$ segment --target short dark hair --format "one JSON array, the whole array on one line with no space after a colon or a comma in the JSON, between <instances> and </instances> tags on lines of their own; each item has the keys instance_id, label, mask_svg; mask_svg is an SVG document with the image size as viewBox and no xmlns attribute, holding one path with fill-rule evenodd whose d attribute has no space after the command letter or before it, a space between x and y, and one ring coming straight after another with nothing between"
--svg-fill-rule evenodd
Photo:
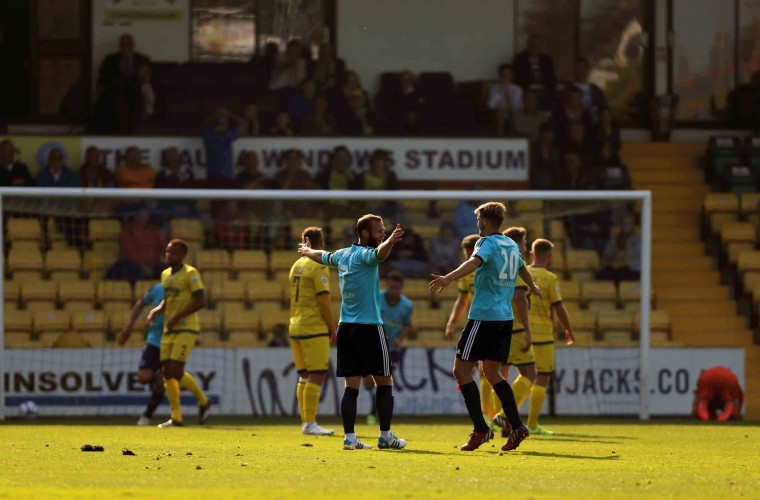
<instances>
[{"instance_id":1,"label":"short dark hair","mask_svg":"<svg viewBox=\"0 0 760 500\"><path fill-rule=\"evenodd\" d=\"M404 276L398 271L394 270L387 274L386 281L390 281L398 283L402 285L403 285L404 281Z\"/></svg>"},{"instance_id":2,"label":"short dark hair","mask_svg":"<svg viewBox=\"0 0 760 500\"><path fill-rule=\"evenodd\" d=\"M475 245L478 240L480 236L476 234L472 234L463 238L461 244L461 248L468 250L474 250Z\"/></svg>"},{"instance_id":3,"label":"short dark hair","mask_svg":"<svg viewBox=\"0 0 760 500\"><path fill-rule=\"evenodd\" d=\"M506 208L504 204L500 202L488 202L481 205L473 211L475 214L482 219L489 220L499 226L503 223L503 221L506 216Z\"/></svg>"},{"instance_id":4,"label":"short dark hair","mask_svg":"<svg viewBox=\"0 0 760 500\"><path fill-rule=\"evenodd\" d=\"M507 63L503 63L498 66L498 74L501 74L502 71L507 70L513 71L513 67L511 64Z\"/></svg>"},{"instance_id":5,"label":"short dark hair","mask_svg":"<svg viewBox=\"0 0 760 500\"><path fill-rule=\"evenodd\" d=\"M307 237L313 246L321 247L323 240L323 231L321 227L312 226L304 229L302 233L302 241L304 241Z\"/></svg>"},{"instance_id":6,"label":"short dark hair","mask_svg":"<svg viewBox=\"0 0 760 500\"><path fill-rule=\"evenodd\" d=\"M527 241L527 230L523 227L513 226L503 231L502 234L508 237L517 243L522 239Z\"/></svg>"},{"instance_id":7,"label":"short dark hair","mask_svg":"<svg viewBox=\"0 0 760 500\"><path fill-rule=\"evenodd\" d=\"M187 242L185 240L179 239L171 239L173 240L169 241L169 245L176 246L180 247L183 250L184 254L187 254L189 250L189 246Z\"/></svg>"},{"instance_id":8,"label":"short dark hair","mask_svg":"<svg viewBox=\"0 0 760 500\"><path fill-rule=\"evenodd\" d=\"M372 214L366 214L357 220L356 229L356 234L360 237L363 230L371 231L373 221L382 223L382 217Z\"/></svg>"},{"instance_id":9,"label":"short dark hair","mask_svg":"<svg viewBox=\"0 0 760 500\"><path fill-rule=\"evenodd\" d=\"M542 257L552 250L554 247L553 243L547 239L539 238L534 241L532 245L532 250L533 254L537 257Z\"/></svg>"}]
</instances>

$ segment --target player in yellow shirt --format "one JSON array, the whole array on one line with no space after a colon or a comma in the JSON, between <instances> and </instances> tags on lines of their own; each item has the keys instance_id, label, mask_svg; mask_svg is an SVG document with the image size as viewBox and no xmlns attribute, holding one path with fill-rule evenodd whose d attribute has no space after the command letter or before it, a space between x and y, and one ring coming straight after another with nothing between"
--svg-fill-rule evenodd
<instances>
[{"instance_id":1,"label":"player in yellow shirt","mask_svg":"<svg viewBox=\"0 0 760 500\"><path fill-rule=\"evenodd\" d=\"M321 388L328 370L330 346L335 344L337 327L333 316L330 298L329 268L306 257L302 257L293 264L289 274L290 290L290 316L289 334L296 370L299 376L296 395L302 422L302 433L309 435L334 435L333 430L323 428L316 423L316 418ZM309 241L313 249L323 250L323 233L320 227L307 227L302 234L302 242Z\"/></svg>"},{"instance_id":2,"label":"player in yellow shirt","mask_svg":"<svg viewBox=\"0 0 760 500\"><path fill-rule=\"evenodd\" d=\"M188 253L188 245L184 240L174 239L168 243L165 253L165 261L170 267L162 272L161 281L164 291L164 300L148 314L148 322L152 323L157 315L163 312L165 317L164 328L160 349L160 358L164 379L165 392L171 406L171 418L166 422L158 425L159 428L183 426L180 402L180 384L194 394L199 404L199 421L201 425L207 421L211 403L192 375L183 369L196 343L201 328L197 311L205 306L204 286L198 269L184 263Z\"/></svg>"},{"instance_id":3,"label":"player in yellow shirt","mask_svg":"<svg viewBox=\"0 0 760 500\"><path fill-rule=\"evenodd\" d=\"M536 377L533 384L522 383L525 387L520 388L521 399L517 399L519 389L515 389L516 402L520 407L529 391L530 397L528 427L531 434L550 435L554 433L538 424L538 420L545 398L547 386L554 368L555 359L553 314L556 314L564 329L568 347L574 344L574 338L568 313L562 302L561 292L557 276L547 269L551 264L553 245L548 239L538 239L533 242L531 254L531 264L528 268L544 294L543 298L531 297L529 315L532 337L532 352L535 362ZM528 360L530 352L524 357L518 356L524 360Z\"/></svg>"}]
</instances>

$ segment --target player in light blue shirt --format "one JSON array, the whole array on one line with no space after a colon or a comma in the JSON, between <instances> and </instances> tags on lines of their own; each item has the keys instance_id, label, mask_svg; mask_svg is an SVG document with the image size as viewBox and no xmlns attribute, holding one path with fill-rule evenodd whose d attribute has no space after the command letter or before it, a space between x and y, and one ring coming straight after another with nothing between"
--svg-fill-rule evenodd
<instances>
[{"instance_id":1,"label":"player in light blue shirt","mask_svg":"<svg viewBox=\"0 0 760 500\"><path fill-rule=\"evenodd\" d=\"M298 253L318 263L337 268L342 299L340 317L337 335L337 376L345 377L345 389L341 404L341 415L345 434L344 447L348 449L367 449L371 447L358 440L354 431L357 409L357 400L362 378L371 374L377 387L376 400L380 429L378 444L379 449L398 449L406 447L406 440L398 438L390 431L393 408L391 361L381 314L378 265L388 257L393 246L403 238L403 231L398 224L386 240L383 219L376 215L369 214L358 219L356 227L358 244L333 252L312 249L308 239L299 245Z\"/></svg>"},{"instance_id":2,"label":"player in light blue shirt","mask_svg":"<svg viewBox=\"0 0 760 500\"><path fill-rule=\"evenodd\" d=\"M474 295L468 316L469 320L458 342L454 367L454 371L469 414L475 426L469 441L460 448L464 451L473 451L493 437L493 432L482 416L479 389L473 379L472 372L478 361L482 361L483 372L499 398L512 426L508 440L502 447L503 451L514 450L529 434L526 426L521 422L512 390L500 371L500 366L508 361L512 333L513 315L511 305L518 274L536 296L541 297L541 292L524 264L518 246L514 241L500 233L500 228L506 215L506 207L500 202L488 202L475 209L480 238L476 243L472 256L455 270L444 276L433 275L429 289L440 291L454 281L475 271Z\"/></svg>"},{"instance_id":3,"label":"player in light blue shirt","mask_svg":"<svg viewBox=\"0 0 760 500\"><path fill-rule=\"evenodd\" d=\"M163 330L164 314L160 313L156 318L147 333L146 344L143 350L138 369L138 382L151 385L151 396L146 409L138 421L137 425L148 425L153 414L163 398L164 394L163 378L161 374L160 355L160 347ZM159 283L152 286L143 297L137 300L134 305L128 322L121 332L117 340L120 345L124 345L131 335L134 325L140 316L144 306L148 306L152 309L159 306L164 297L163 286Z\"/></svg>"}]
</instances>

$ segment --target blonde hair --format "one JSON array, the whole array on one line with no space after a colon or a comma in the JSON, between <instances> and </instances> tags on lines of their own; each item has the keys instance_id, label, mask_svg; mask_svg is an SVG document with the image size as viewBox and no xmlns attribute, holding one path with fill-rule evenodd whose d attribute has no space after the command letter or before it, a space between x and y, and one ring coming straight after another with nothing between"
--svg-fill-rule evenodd
<instances>
[{"instance_id":1,"label":"blonde hair","mask_svg":"<svg viewBox=\"0 0 760 500\"><path fill-rule=\"evenodd\" d=\"M537 257L542 257L549 252L553 250L554 246L552 242L546 239L536 239L532 245L532 250L533 254Z\"/></svg>"},{"instance_id":2,"label":"blonde hair","mask_svg":"<svg viewBox=\"0 0 760 500\"><path fill-rule=\"evenodd\" d=\"M499 202L488 202L483 204L474 210L474 213L479 217L490 221L500 227L506 215L506 208L504 204Z\"/></svg>"}]
</instances>

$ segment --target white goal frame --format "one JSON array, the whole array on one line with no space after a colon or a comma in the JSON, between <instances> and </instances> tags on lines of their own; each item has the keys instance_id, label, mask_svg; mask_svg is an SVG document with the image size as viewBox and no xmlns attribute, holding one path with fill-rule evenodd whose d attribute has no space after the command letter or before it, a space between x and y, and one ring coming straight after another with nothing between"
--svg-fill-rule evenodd
<instances>
[{"instance_id":1,"label":"white goal frame","mask_svg":"<svg viewBox=\"0 0 760 500\"><path fill-rule=\"evenodd\" d=\"M639 362L640 370L639 393L639 419L648 420L650 416L649 399L650 391L649 356L650 346L652 215L652 191L456 191L415 190L403 191L306 191L284 190L190 190L156 189L74 188L0 188L0 213L5 197L60 198L78 198L82 197L120 199L128 198L157 199L184 198L218 200L230 199L241 200L331 200L335 199L356 200L492 200L511 201L515 200L594 201L641 201L641 274ZM5 419L5 390L4 377L5 369L4 326L4 290L0 286L0 302L3 306L0 310L0 409L0 421ZM4 246L0 244L0 269L4 270L5 259ZM0 234L3 234L2 217L0 217Z\"/></svg>"}]
</instances>

